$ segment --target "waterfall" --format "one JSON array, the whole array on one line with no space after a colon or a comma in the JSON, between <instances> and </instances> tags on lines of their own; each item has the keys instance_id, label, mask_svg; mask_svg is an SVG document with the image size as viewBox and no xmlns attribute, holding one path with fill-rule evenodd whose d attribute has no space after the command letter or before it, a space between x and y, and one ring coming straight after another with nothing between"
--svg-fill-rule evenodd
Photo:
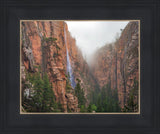
<instances>
[{"instance_id":1,"label":"waterfall","mask_svg":"<svg viewBox=\"0 0 160 134\"><path fill-rule=\"evenodd\" d=\"M70 60L70 59L67 46L67 40L65 26L64 29L64 34L65 38L64 41L66 46L66 50L67 62L67 76L69 73L69 77L71 84L71 85L74 89L76 85L74 78L74 75L73 74L71 65Z\"/></svg>"}]
</instances>

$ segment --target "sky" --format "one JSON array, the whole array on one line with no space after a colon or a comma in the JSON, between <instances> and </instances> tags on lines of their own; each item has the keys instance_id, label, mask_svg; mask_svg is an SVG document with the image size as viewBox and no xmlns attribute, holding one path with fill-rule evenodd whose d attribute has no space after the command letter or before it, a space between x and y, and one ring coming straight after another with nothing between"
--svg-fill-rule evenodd
<instances>
[{"instance_id":1,"label":"sky","mask_svg":"<svg viewBox=\"0 0 160 134\"><path fill-rule=\"evenodd\" d=\"M76 43L79 48L80 48L82 52L87 61L95 51L99 48L107 44L114 42L115 40L116 35L121 33L121 29L124 29L126 25L127 25L129 21L64 21L67 23L68 27L69 30L73 38L74 37L76 39Z\"/></svg>"}]
</instances>

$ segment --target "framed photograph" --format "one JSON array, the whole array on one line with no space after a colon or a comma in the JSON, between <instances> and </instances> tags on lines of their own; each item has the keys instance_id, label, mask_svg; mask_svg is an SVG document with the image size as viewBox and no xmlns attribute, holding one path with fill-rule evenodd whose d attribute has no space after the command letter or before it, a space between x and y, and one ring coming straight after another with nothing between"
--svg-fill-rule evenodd
<instances>
[{"instance_id":1,"label":"framed photograph","mask_svg":"<svg viewBox=\"0 0 160 134\"><path fill-rule=\"evenodd\" d=\"M0 97L1 101L0 106L0 133L4 133L8 134L13 133L93 133L142 134L140 133L156 134L160 133L159 98L160 97L159 88L159 38L159 17L159 0L137 1L106 1L66 1L23 1L9 1L1 0L2 6L0 7L1 13L0 29L1 33L1 84Z\"/></svg>"},{"instance_id":2,"label":"framed photograph","mask_svg":"<svg viewBox=\"0 0 160 134\"><path fill-rule=\"evenodd\" d=\"M140 114L140 83L139 78L140 58L140 21L138 20L103 21L75 20L70 21L70 20L65 21L61 20L20 20L20 80L20 114L51 114L55 113L68 114L68 113L75 114L83 113L88 114L103 114L117 114L121 113L136 114Z\"/></svg>"}]
</instances>

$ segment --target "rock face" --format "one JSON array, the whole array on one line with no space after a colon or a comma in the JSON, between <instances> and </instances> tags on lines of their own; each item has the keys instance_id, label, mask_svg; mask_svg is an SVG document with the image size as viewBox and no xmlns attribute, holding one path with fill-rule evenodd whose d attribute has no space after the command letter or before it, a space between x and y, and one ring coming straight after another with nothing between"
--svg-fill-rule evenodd
<instances>
[{"instance_id":1,"label":"rock face","mask_svg":"<svg viewBox=\"0 0 160 134\"><path fill-rule=\"evenodd\" d=\"M21 46L22 59L21 66L23 70L22 69L22 74L23 78L25 76L24 72L24 68L28 71L33 73L37 70L36 66L40 66L43 72L47 72L48 75L51 83L52 83L53 89L54 92L56 97L56 101L61 103L66 112L67 112L67 105L71 110L73 112L77 112L79 111L78 106L78 100L76 96L75 96L71 93L66 93L66 59L66 45L70 56L70 60L72 65L73 70L77 70L81 71L82 68L86 69L84 60L81 53L78 48L77 48L75 39L71 36L68 30L67 24L63 21L24 21L21 25ZM82 85L84 85L82 80L80 76L74 71L75 79L77 78L81 79L82 81ZM64 32L65 31L66 32L67 40L68 41L65 41ZM82 63L79 67L78 63ZM56 38L57 40L55 41L52 40Z\"/></svg>"},{"instance_id":2,"label":"rock face","mask_svg":"<svg viewBox=\"0 0 160 134\"><path fill-rule=\"evenodd\" d=\"M138 23L139 22L135 21L133 22L129 22L129 23L122 32L120 37L115 43L106 45L98 50L97 51L95 55L94 60L98 62L92 64L92 71L100 87L102 87L106 84L110 82L111 83L111 87L112 89L116 89L118 90L118 94L119 100L121 107L125 107L123 106L125 105L131 89L133 87L134 81L135 80L139 81L139 74L138 70L139 66L138 67L139 58L138 60L139 54L139 36ZM134 101L138 101L138 97L137 99Z\"/></svg>"},{"instance_id":3,"label":"rock face","mask_svg":"<svg viewBox=\"0 0 160 134\"><path fill-rule=\"evenodd\" d=\"M67 32L67 45L70 57L70 59L72 66L74 77L76 82L77 77L81 82L81 86L84 90L86 99L88 94L89 94L90 90L94 90L96 84L98 84L96 80L94 78L91 71L90 72L90 68L85 59L83 58L82 53L75 44L76 44L76 40L73 38L72 37L69 31L68 32L68 28L66 24L65 27L65 28ZM87 98L87 103L88 105L89 101Z\"/></svg>"}]
</instances>

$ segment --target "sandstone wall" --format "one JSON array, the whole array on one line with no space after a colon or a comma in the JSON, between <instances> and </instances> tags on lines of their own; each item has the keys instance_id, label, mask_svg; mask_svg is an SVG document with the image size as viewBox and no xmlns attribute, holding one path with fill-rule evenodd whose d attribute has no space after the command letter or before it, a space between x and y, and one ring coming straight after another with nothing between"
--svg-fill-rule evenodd
<instances>
[{"instance_id":1,"label":"sandstone wall","mask_svg":"<svg viewBox=\"0 0 160 134\"><path fill-rule=\"evenodd\" d=\"M92 71L101 88L106 84L110 82L111 82L111 88L113 89L117 89L118 91L119 101L122 108L125 104L129 95L129 93L134 83L134 79L138 81L139 79L139 71L138 73L139 64L138 66L139 58L138 60L139 55L138 50L139 52L139 36L138 23L139 22L135 21L134 22L130 22L123 30L120 37L116 42L112 44L108 44L98 50L97 51L95 56L94 59L96 61L92 66Z\"/></svg>"},{"instance_id":2,"label":"sandstone wall","mask_svg":"<svg viewBox=\"0 0 160 134\"><path fill-rule=\"evenodd\" d=\"M80 57L82 61L83 59L82 55L79 51L76 45L75 39L71 37L70 33L68 32L68 28L65 22L63 21L24 21L21 25L21 43L22 59L21 63L22 69L24 66L27 71L32 72L38 71L36 67L34 66L40 66L42 70L42 71L47 72L48 75L50 80L53 86L53 90L55 94L57 102L60 102L63 106L66 112L67 110L67 103L71 109L75 112L78 112L78 102L77 97L76 97L71 93L67 93L66 90L66 44L68 47L68 49L73 69L76 68L75 63L79 56ZM57 40L53 42L52 41L44 40L49 38L56 38ZM67 36L67 40L65 43L64 30L66 30ZM22 74L24 77L23 73Z\"/></svg>"}]
</instances>

